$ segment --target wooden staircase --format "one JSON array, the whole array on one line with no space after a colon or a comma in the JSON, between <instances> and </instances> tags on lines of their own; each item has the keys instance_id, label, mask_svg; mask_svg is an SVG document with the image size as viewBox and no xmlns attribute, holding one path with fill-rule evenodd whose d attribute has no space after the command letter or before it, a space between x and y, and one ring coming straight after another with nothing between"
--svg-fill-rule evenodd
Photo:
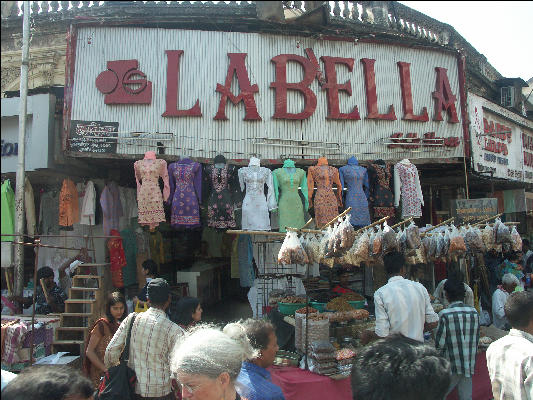
<instances>
[{"instance_id":1,"label":"wooden staircase","mask_svg":"<svg viewBox=\"0 0 533 400\"><path fill-rule=\"evenodd\" d=\"M72 286L69 290L69 298L65 302L65 312L60 314L60 327L56 328L55 335L55 339L52 344L54 353L61 351L67 351L74 355L83 355L85 338L86 339L90 328L98 318L104 314L105 310L105 292L104 277L97 275L76 275L72 277ZM83 264L82 267L93 267L103 264Z\"/></svg>"}]
</instances>

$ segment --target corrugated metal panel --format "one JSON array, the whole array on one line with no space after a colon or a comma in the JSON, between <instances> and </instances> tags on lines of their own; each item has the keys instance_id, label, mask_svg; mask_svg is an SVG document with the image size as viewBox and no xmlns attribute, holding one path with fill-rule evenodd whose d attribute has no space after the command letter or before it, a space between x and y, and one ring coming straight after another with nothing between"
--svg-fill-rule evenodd
<instances>
[{"instance_id":1,"label":"corrugated metal panel","mask_svg":"<svg viewBox=\"0 0 533 400\"><path fill-rule=\"evenodd\" d=\"M76 62L73 102L71 119L119 122L121 131L173 132L174 140L165 153L211 158L219 152L226 152L229 158L246 158L253 153L260 154L262 158L277 158L285 154L322 154L330 151L253 144L253 138L262 137L339 143L341 153L356 155L360 159L436 158L459 157L463 155L463 147L461 123L453 124L433 121L435 80L435 67L446 67L452 91L457 96L456 109L461 120L457 60L452 54L380 44L361 43L357 44L308 38L260 34L158 29L85 27L79 29ZM339 95L341 112L349 112L357 104L361 117L360 121L327 121L327 104L326 93L315 79L311 86L317 97L316 112L306 121L273 120L275 92L270 87L276 76L271 59L280 54L296 54L305 56L304 49L311 47L316 56L350 57L355 59L354 68L350 74L345 66L337 66L338 83L351 79L352 97L343 92ZM152 105L104 105L104 96L96 88L94 82L99 73L105 70L107 61L137 59L139 67L153 84ZM218 109L220 94L215 91L217 83L224 84L229 61L226 53L247 53L247 65L251 83L260 86L255 98L259 113L264 120L257 122L244 121L244 104L234 106L229 100L226 109L227 121L212 120ZM181 109L191 108L199 98L203 116L200 118L164 118L167 62L165 50L184 50L180 66L179 104ZM440 137L461 137L461 145L449 151L439 150L414 152L388 149L382 142L394 132L417 132L420 136L433 130ZM390 104L394 105L398 121L384 121L366 120L367 111L363 70L361 58L376 58L375 68L379 112L386 113ZM397 61L411 62L411 78L415 114L419 113L423 106L427 106L430 119L427 123L404 121ZM137 145L119 144L117 153L138 154L155 147L155 140ZM303 95L289 91L288 112L300 112L304 105ZM301 81L303 69L296 63L288 63L287 76L289 82ZM235 78L232 87L234 93L239 92ZM331 158L346 158L342 155Z\"/></svg>"}]
</instances>

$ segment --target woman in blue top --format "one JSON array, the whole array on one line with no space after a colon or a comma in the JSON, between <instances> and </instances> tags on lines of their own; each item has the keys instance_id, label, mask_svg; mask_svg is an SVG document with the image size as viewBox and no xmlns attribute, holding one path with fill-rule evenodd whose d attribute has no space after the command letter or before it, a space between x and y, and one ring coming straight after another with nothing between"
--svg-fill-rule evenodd
<instances>
[{"instance_id":1,"label":"woman in blue top","mask_svg":"<svg viewBox=\"0 0 533 400\"><path fill-rule=\"evenodd\" d=\"M245 335L254 349L258 353L257 357L243 362L240 373L236 381L236 388L238 393L243 399L252 400L284 400L284 396L279 386L272 383L270 372L266 369L273 364L278 349L277 338L275 334L274 326L268 321L256 319L248 319L242 322L230 324L225 327L224 331L234 336Z\"/></svg>"}]
</instances>

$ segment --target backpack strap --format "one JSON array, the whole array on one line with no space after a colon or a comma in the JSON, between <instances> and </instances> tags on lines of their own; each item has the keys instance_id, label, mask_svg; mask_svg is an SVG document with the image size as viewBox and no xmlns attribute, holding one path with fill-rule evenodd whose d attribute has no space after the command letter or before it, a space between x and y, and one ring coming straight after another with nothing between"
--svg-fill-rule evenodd
<instances>
[{"instance_id":1,"label":"backpack strap","mask_svg":"<svg viewBox=\"0 0 533 400\"><path fill-rule=\"evenodd\" d=\"M133 312L133 316L130 322L125 347L123 350L119 359L120 362L125 361L129 361L129 353L131 334L133 325L137 314Z\"/></svg>"}]
</instances>

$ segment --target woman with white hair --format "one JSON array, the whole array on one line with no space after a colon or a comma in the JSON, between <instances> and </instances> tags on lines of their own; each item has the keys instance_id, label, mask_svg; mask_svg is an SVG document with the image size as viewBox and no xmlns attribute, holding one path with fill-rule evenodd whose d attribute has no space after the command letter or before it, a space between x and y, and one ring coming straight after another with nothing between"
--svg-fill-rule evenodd
<instances>
[{"instance_id":1,"label":"woman with white hair","mask_svg":"<svg viewBox=\"0 0 533 400\"><path fill-rule=\"evenodd\" d=\"M509 330L509 325L505 316L504 309L506 301L509 296L515 289L520 283L517 277L511 273L506 273L502 278L502 285L498 285L498 287L495 291L492 298L492 307L493 323L497 328L502 329Z\"/></svg>"},{"instance_id":2,"label":"woman with white hair","mask_svg":"<svg viewBox=\"0 0 533 400\"><path fill-rule=\"evenodd\" d=\"M181 385L183 399L200 400L242 400L235 389L235 382L240 372L243 361L257 357L257 352L252 347L246 335L234 336L230 332L226 333L217 328L205 325L194 328L181 339L173 351L171 371Z\"/></svg>"}]
</instances>

